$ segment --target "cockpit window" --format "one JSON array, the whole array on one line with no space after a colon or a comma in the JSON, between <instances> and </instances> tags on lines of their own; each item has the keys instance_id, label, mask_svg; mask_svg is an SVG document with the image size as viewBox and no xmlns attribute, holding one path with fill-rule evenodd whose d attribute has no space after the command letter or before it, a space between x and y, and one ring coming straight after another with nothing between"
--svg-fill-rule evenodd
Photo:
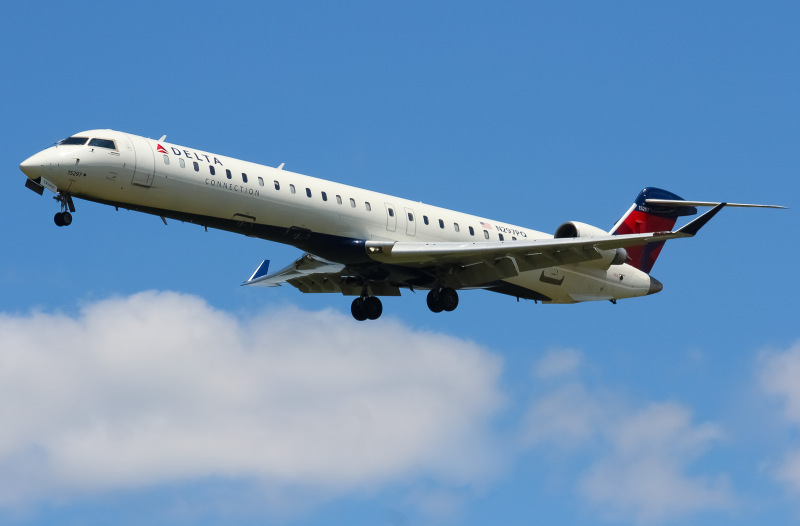
<instances>
[{"instance_id":1,"label":"cockpit window","mask_svg":"<svg viewBox=\"0 0 800 526\"><path fill-rule=\"evenodd\" d=\"M117 149L113 140L94 138L89 141L89 146L101 147L111 149Z\"/></svg>"},{"instance_id":2,"label":"cockpit window","mask_svg":"<svg viewBox=\"0 0 800 526\"><path fill-rule=\"evenodd\" d=\"M88 137L68 137L58 142L57 145L82 145L86 144Z\"/></svg>"}]
</instances>

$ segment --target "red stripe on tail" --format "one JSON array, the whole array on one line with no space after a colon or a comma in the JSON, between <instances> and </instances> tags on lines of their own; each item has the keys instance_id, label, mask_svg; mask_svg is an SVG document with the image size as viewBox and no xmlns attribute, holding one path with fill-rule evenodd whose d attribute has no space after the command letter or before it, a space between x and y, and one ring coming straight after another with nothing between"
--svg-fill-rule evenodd
<instances>
[{"instance_id":1,"label":"red stripe on tail","mask_svg":"<svg viewBox=\"0 0 800 526\"><path fill-rule=\"evenodd\" d=\"M646 199L657 199L684 200L671 192L656 188L649 187L642 190L628 214L619 221L611 234L619 235L668 231L672 230L679 216L696 214L697 210L693 207L656 206L646 203ZM625 247L629 257L628 264L629 264L649 274L663 247L664 242L639 246Z\"/></svg>"}]
</instances>

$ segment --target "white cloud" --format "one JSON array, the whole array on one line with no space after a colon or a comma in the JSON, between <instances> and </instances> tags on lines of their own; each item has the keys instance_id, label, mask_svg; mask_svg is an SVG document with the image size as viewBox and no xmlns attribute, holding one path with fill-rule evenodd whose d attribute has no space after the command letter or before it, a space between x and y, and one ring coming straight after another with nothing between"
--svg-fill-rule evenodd
<instances>
[{"instance_id":1,"label":"white cloud","mask_svg":"<svg viewBox=\"0 0 800 526\"><path fill-rule=\"evenodd\" d=\"M789 422L800 424L800 383L798 379L800 375L800 341L785 351L779 351L765 352L760 355L760 372L759 377L760 383L765 392L773 396L780 398L783 404L786 418Z\"/></svg>"},{"instance_id":2,"label":"white cloud","mask_svg":"<svg viewBox=\"0 0 800 526\"><path fill-rule=\"evenodd\" d=\"M788 452L781 463L780 467L774 469L773 473L776 479L783 483L793 493L800 493L800 449Z\"/></svg>"},{"instance_id":3,"label":"white cloud","mask_svg":"<svg viewBox=\"0 0 800 526\"><path fill-rule=\"evenodd\" d=\"M571 381L543 395L532 402L524 419L522 440L526 445L550 444L560 448L572 449L584 446L593 440L604 416L602 405L596 397L589 393L584 385L576 381Z\"/></svg>"},{"instance_id":4,"label":"white cloud","mask_svg":"<svg viewBox=\"0 0 800 526\"><path fill-rule=\"evenodd\" d=\"M579 351L571 349L562 349L548 351L536 364L534 372L535 376L540 379L552 379L557 377L571 374L577 372L582 363L583 359L582 355Z\"/></svg>"},{"instance_id":5,"label":"white cloud","mask_svg":"<svg viewBox=\"0 0 800 526\"><path fill-rule=\"evenodd\" d=\"M689 474L691 465L714 444L724 438L721 429L713 423L694 424L688 409L674 402L633 404L609 389L587 386L577 374L569 376L545 374L539 377L552 379L545 387L544 392L531 402L522 432L526 446L549 447L578 456L589 466L579 471L574 480L576 491L602 515L608 518L645 523L654 523L683 517L700 511L725 510L733 507L734 499L725 475L702 476ZM572 351L553 351L566 353L561 360L549 352L534 371L552 371L551 363L567 363L569 368L555 368L576 373L584 361Z\"/></svg>"},{"instance_id":6,"label":"white cloud","mask_svg":"<svg viewBox=\"0 0 800 526\"><path fill-rule=\"evenodd\" d=\"M148 292L90 304L75 316L60 314L0 315L0 489L0 502L9 503L81 492L88 493L218 477L255 481L272 486L306 486L333 494L397 481L414 474L453 484L476 484L491 475L497 463L487 422L504 403L497 386L502 366L498 358L471 342L437 334L417 332L390 320L362 325L333 312L307 312L291 309L241 318L215 309L196 297L170 293Z\"/></svg>"},{"instance_id":7,"label":"white cloud","mask_svg":"<svg viewBox=\"0 0 800 526\"><path fill-rule=\"evenodd\" d=\"M614 518L632 519L638 523L649 523L678 518L698 511L730 509L734 501L725 476L689 476L686 472L688 466L717 441L724 437L716 425L708 423L693 426L688 410L675 403L650 404L641 410L619 416L606 424L602 432L609 448L591 467L580 482L580 492L607 515Z\"/></svg>"},{"instance_id":8,"label":"white cloud","mask_svg":"<svg viewBox=\"0 0 800 526\"><path fill-rule=\"evenodd\" d=\"M759 384L765 393L780 400L782 406L785 422L794 427L800 426L800 370L800 341L784 351L775 351L763 352L760 356L760 364L758 376ZM779 466L772 469L773 476L783 484L793 493L800 493L800 447L786 452Z\"/></svg>"}]
</instances>

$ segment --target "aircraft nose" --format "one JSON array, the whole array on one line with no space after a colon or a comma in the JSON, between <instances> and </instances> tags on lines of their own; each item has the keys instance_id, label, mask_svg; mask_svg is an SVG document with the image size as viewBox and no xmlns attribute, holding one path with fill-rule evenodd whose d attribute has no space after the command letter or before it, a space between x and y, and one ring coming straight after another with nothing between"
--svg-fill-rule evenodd
<instances>
[{"instance_id":1,"label":"aircraft nose","mask_svg":"<svg viewBox=\"0 0 800 526\"><path fill-rule=\"evenodd\" d=\"M42 176L43 169L47 166L49 166L49 162L46 162L44 152L39 152L25 160L19 165L22 172L31 179L36 179Z\"/></svg>"},{"instance_id":2,"label":"aircraft nose","mask_svg":"<svg viewBox=\"0 0 800 526\"><path fill-rule=\"evenodd\" d=\"M652 276L650 278L650 283L649 288L647 294L648 295L654 294L660 292L663 288L663 284Z\"/></svg>"}]
</instances>

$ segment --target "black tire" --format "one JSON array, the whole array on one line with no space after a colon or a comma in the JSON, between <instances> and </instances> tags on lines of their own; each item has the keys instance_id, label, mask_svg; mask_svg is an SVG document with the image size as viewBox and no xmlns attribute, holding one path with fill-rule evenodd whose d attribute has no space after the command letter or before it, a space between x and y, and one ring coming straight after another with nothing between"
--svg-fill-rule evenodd
<instances>
[{"instance_id":1,"label":"black tire","mask_svg":"<svg viewBox=\"0 0 800 526\"><path fill-rule=\"evenodd\" d=\"M62 221L64 226L68 226L71 225L73 219L71 213L66 211L62 213Z\"/></svg>"},{"instance_id":2,"label":"black tire","mask_svg":"<svg viewBox=\"0 0 800 526\"><path fill-rule=\"evenodd\" d=\"M458 305L459 301L458 295L455 289L448 287L446 287L439 290L438 295L438 299L444 311L449 312L455 310Z\"/></svg>"},{"instance_id":3,"label":"black tire","mask_svg":"<svg viewBox=\"0 0 800 526\"><path fill-rule=\"evenodd\" d=\"M351 308L351 313L354 319L358 321L366 321L367 317L364 307L364 303L361 297L359 297L352 301Z\"/></svg>"},{"instance_id":4,"label":"black tire","mask_svg":"<svg viewBox=\"0 0 800 526\"><path fill-rule=\"evenodd\" d=\"M430 310L435 313L439 313L443 311L443 307L439 300L438 293L438 289L433 289L428 292L427 298L427 305Z\"/></svg>"},{"instance_id":5,"label":"black tire","mask_svg":"<svg viewBox=\"0 0 800 526\"><path fill-rule=\"evenodd\" d=\"M381 300L377 297L368 297L363 299L363 309L366 315L369 320L376 320L381 316L382 312L382 304Z\"/></svg>"},{"instance_id":6,"label":"black tire","mask_svg":"<svg viewBox=\"0 0 800 526\"><path fill-rule=\"evenodd\" d=\"M61 212L55 214L54 219L56 226L61 227L65 226L63 215Z\"/></svg>"}]
</instances>

